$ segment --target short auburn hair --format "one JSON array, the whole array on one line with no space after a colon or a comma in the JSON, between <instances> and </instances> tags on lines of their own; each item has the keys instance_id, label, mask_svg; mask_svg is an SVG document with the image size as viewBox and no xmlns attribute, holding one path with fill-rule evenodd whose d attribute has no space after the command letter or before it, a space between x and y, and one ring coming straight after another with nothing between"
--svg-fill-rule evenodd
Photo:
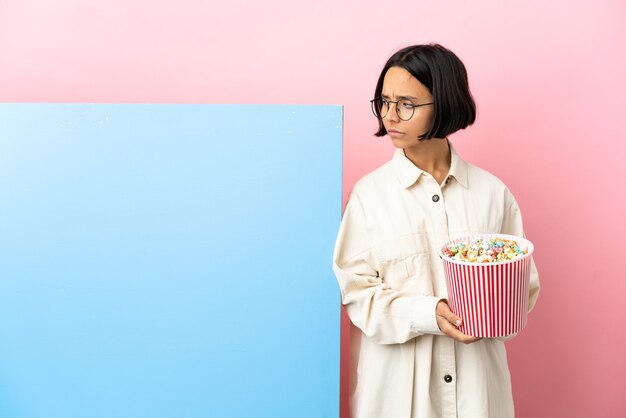
<instances>
[{"instance_id":1,"label":"short auburn hair","mask_svg":"<svg viewBox=\"0 0 626 418\"><path fill-rule=\"evenodd\" d=\"M392 67L399 67L405 69L429 90L433 97L434 105L434 114L432 126L425 134L420 135L419 139L443 138L474 123L476 116L476 105L469 89L467 73L464 65L461 61L453 52L438 44L424 44L411 46L401 49L391 56L385 65L378 80L375 91L375 98L380 98L382 93L384 78L388 70ZM377 116L379 128L375 135L380 137L387 134L381 117Z\"/></svg>"}]
</instances>

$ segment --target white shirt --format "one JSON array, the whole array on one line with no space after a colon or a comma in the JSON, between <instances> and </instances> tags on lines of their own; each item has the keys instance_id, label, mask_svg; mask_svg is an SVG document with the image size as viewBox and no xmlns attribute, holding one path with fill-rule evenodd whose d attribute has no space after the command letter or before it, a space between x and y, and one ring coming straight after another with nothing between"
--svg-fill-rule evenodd
<instances>
[{"instance_id":1,"label":"white shirt","mask_svg":"<svg viewBox=\"0 0 626 418\"><path fill-rule=\"evenodd\" d=\"M447 297L442 261L437 253L448 240L478 233L499 233L524 236L520 210L512 194L497 177L462 160L451 146L451 167L445 181L441 185L429 174L421 170L405 157L403 150L397 148L392 160L365 176L354 186L344 213L334 252L334 270L341 289L342 301L352 322L362 333L353 350L357 357L353 359L351 409L353 418L470 418L505 418L514 416L511 382L503 339L484 339L469 345L459 343L441 333L435 320L435 308L439 300ZM531 269L529 311L534 306L539 292L538 275L533 261Z\"/></svg>"}]
</instances>

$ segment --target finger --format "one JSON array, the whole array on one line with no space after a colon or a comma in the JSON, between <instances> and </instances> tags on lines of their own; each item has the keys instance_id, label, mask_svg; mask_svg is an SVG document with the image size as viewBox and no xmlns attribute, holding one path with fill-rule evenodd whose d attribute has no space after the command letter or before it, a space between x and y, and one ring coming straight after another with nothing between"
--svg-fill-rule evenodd
<instances>
[{"instance_id":1,"label":"finger","mask_svg":"<svg viewBox=\"0 0 626 418\"><path fill-rule=\"evenodd\" d=\"M460 317L453 313L451 313L451 314L447 319L458 328L462 324L462 320Z\"/></svg>"},{"instance_id":2,"label":"finger","mask_svg":"<svg viewBox=\"0 0 626 418\"><path fill-rule=\"evenodd\" d=\"M459 341L465 344L470 344L478 341L482 339L482 337L476 337L463 334L464 336L464 338L460 340Z\"/></svg>"},{"instance_id":3,"label":"finger","mask_svg":"<svg viewBox=\"0 0 626 418\"><path fill-rule=\"evenodd\" d=\"M451 310L447 304L442 304L442 314L444 317L446 319L452 324L457 327L459 327L462 323L462 319L457 315L453 312Z\"/></svg>"},{"instance_id":4,"label":"finger","mask_svg":"<svg viewBox=\"0 0 626 418\"><path fill-rule=\"evenodd\" d=\"M450 326L446 327L441 331L445 334L454 339L465 344L469 344L477 341L483 338L471 336L463 333L450 324Z\"/></svg>"},{"instance_id":5,"label":"finger","mask_svg":"<svg viewBox=\"0 0 626 418\"><path fill-rule=\"evenodd\" d=\"M447 336L456 340L464 335L451 323L445 318L443 316L442 319L440 327L441 331Z\"/></svg>"}]
</instances>

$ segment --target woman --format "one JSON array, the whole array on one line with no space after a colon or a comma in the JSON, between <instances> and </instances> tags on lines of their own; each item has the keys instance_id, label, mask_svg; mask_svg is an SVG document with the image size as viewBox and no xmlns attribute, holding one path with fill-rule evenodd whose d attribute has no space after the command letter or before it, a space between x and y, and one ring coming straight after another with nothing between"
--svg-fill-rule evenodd
<instances>
[{"instance_id":1,"label":"woman","mask_svg":"<svg viewBox=\"0 0 626 418\"><path fill-rule=\"evenodd\" d=\"M463 319L454 314L447 305L443 267L437 251L449 240L478 233L499 233L523 236L522 220L519 207L508 188L496 177L462 160L448 141L448 136L474 123L476 110L468 85L465 67L455 54L439 44L409 46L394 54L385 65L378 81L372 106L379 123L378 136L388 135L396 149L391 161L365 176L354 186L345 210L334 253L334 268L342 293L342 301L353 324L362 331L358 339L353 338L354 368L352 375L351 408L353 418L481 417L504 418L514 416L511 384L503 339L480 339L465 335L457 329ZM539 291L538 274L532 263L529 308L534 307Z\"/></svg>"}]
</instances>

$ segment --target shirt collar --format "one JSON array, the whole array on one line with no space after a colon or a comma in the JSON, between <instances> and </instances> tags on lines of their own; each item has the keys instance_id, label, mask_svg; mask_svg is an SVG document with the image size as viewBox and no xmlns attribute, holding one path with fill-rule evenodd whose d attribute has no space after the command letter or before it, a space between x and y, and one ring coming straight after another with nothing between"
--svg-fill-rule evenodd
<instances>
[{"instance_id":1,"label":"shirt collar","mask_svg":"<svg viewBox=\"0 0 626 418\"><path fill-rule=\"evenodd\" d=\"M468 176L468 165L457 153L452 144L448 141L450 147L451 155L451 166L447 177L454 177L456 181L460 183L463 187L467 188L469 187Z\"/></svg>"},{"instance_id":2,"label":"shirt collar","mask_svg":"<svg viewBox=\"0 0 626 418\"><path fill-rule=\"evenodd\" d=\"M397 176L401 184L404 188L408 188L414 184L424 172L424 171L413 164L405 155L403 149L396 149L392 159L392 165ZM468 165L456 152L452 144L448 141L451 153L451 165L449 170L448 177L454 177L460 184L466 188L468 187Z\"/></svg>"},{"instance_id":3,"label":"shirt collar","mask_svg":"<svg viewBox=\"0 0 626 418\"><path fill-rule=\"evenodd\" d=\"M423 173L423 171L411 162L405 155L403 149L396 148L392 160L392 166L401 184L404 188L408 188L416 182Z\"/></svg>"}]
</instances>

